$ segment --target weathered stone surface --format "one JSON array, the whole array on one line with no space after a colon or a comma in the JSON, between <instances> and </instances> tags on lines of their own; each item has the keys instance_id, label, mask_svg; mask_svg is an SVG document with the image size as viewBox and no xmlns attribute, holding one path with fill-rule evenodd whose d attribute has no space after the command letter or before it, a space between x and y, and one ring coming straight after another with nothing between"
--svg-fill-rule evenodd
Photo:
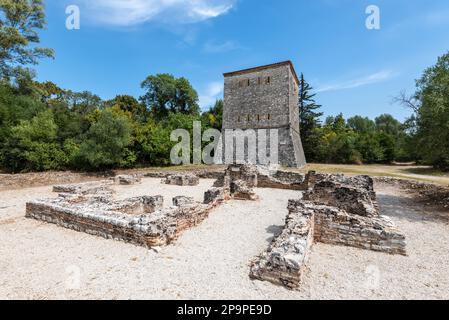
<instances>
[{"instance_id":1,"label":"weathered stone surface","mask_svg":"<svg viewBox=\"0 0 449 320\"><path fill-rule=\"evenodd\" d=\"M290 61L278 64L225 74L224 91L223 130L248 129L271 129L278 130L279 144L279 164L294 167L304 166L306 162L300 136L299 117L297 104L298 100L298 81L293 67ZM258 164L267 164L262 162L258 158ZM227 145L224 137L223 144Z\"/></svg>"},{"instance_id":2,"label":"weathered stone surface","mask_svg":"<svg viewBox=\"0 0 449 320\"><path fill-rule=\"evenodd\" d=\"M230 190L226 188L216 188L214 187L205 192L204 200L204 204L209 204L213 205L218 204L230 199Z\"/></svg>"},{"instance_id":3,"label":"weathered stone surface","mask_svg":"<svg viewBox=\"0 0 449 320\"><path fill-rule=\"evenodd\" d=\"M218 179L223 176L225 168L220 166L221 167L214 167L206 169L202 169L194 170L188 173L198 176L201 179ZM166 171L162 172L149 172L144 174L145 177L152 178L166 178L169 176L180 174L180 172L178 171Z\"/></svg>"},{"instance_id":4,"label":"weathered stone surface","mask_svg":"<svg viewBox=\"0 0 449 320\"><path fill-rule=\"evenodd\" d=\"M162 180L162 183L169 184L169 185L186 186L197 186L199 183L199 177L195 175L191 174L174 174L176 175L171 175L166 178L166 179Z\"/></svg>"},{"instance_id":5,"label":"weathered stone surface","mask_svg":"<svg viewBox=\"0 0 449 320\"><path fill-rule=\"evenodd\" d=\"M230 165L226 170L224 176L223 176L215 182L214 187L223 188L229 190L231 197L235 199L244 200L257 200L258 198L254 190L258 183L258 174L257 167L252 165L248 165Z\"/></svg>"},{"instance_id":6,"label":"weathered stone surface","mask_svg":"<svg viewBox=\"0 0 449 320\"><path fill-rule=\"evenodd\" d=\"M141 176L136 174L137 175L119 175L115 177L114 176L114 181L116 184L123 185L131 185L136 184L141 182Z\"/></svg>"},{"instance_id":7,"label":"weathered stone surface","mask_svg":"<svg viewBox=\"0 0 449 320\"><path fill-rule=\"evenodd\" d=\"M179 207L188 205L192 205L195 201L193 197L179 196L173 198L173 205Z\"/></svg>"},{"instance_id":8,"label":"weathered stone surface","mask_svg":"<svg viewBox=\"0 0 449 320\"><path fill-rule=\"evenodd\" d=\"M100 181L98 182L91 182L75 184L63 185L59 185L53 186L53 192L57 193L66 194L89 195L111 193L113 192L110 187L113 182L107 181Z\"/></svg>"},{"instance_id":9,"label":"weathered stone surface","mask_svg":"<svg viewBox=\"0 0 449 320\"><path fill-rule=\"evenodd\" d=\"M231 194L234 199L241 200L249 200L251 201L258 200L258 196L255 193L253 188L248 187L247 183L241 180L236 180L231 183L230 189L231 193Z\"/></svg>"},{"instance_id":10,"label":"weathered stone surface","mask_svg":"<svg viewBox=\"0 0 449 320\"><path fill-rule=\"evenodd\" d=\"M393 254L406 255L406 247L405 236L399 232L390 219L384 216L370 217L366 217L350 213L336 207L321 205L317 205L311 202L298 200L291 200L289 204L289 209L291 213L304 214L314 216L314 240L317 242L347 246Z\"/></svg>"},{"instance_id":11,"label":"weathered stone surface","mask_svg":"<svg viewBox=\"0 0 449 320\"><path fill-rule=\"evenodd\" d=\"M373 180L368 176L346 177L342 175L316 175L313 180L309 178L310 189L304 193L303 199L311 201L320 204L334 206L353 214L373 217L378 216L379 212L373 185Z\"/></svg>"},{"instance_id":12,"label":"weathered stone surface","mask_svg":"<svg viewBox=\"0 0 449 320\"><path fill-rule=\"evenodd\" d=\"M110 239L119 240L147 247L166 245L177 239L183 231L197 225L207 218L210 210L226 199L226 190L222 189L208 204L196 203L193 198L181 196L173 199L175 207L163 209L163 196L148 196L136 197L118 201L114 199L112 193L108 187L91 184L80 185L55 187L55 191L62 192L59 197L50 199L38 200L27 203L26 208L26 217L53 223L63 227Z\"/></svg>"},{"instance_id":13,"label":"weathered stone surface","mask_svg":"<svg viewBox=\"0 0 449 320\"><path fill-rule=\"evenodd\" d=\"M282 284L289 288L295 288L299 286L310 246L313 241L337 245L341 245L393 254L406 255L406 247L405 236L397 229L389 218L379 215L375 192L373 186L373 181L369 176L347 177L340 175L320 175L310 172L305 179L310 188L305 194L303 200L290 200L288 206L289 213L287 217L285 228L280 236L275 239L268 249L251 264L250 278L269 281L276 284Z\"/></svg>"},{"instance_id":14,"label":"weathered stone surface","mask_svg":"<svg viewBox=\"0 0 449 320\"><path fill-rule=\"evenodd\" d=\"M268 168L258 167L258 182L257 187L262 188L282 189L295 190L308 190L308 184L305 175L298 173L279 170L271 170Z\"/></svg>"},{"instance_id":15,"label":"weathered stone surface","mask_svg":"<svg viewBox=\"0 0 449 320\"><path fill-rule=\"evenodd\" d=\"M269 281L275 284L283 285L289 288L297 288L300 284L301 280L309 255L309 251L313 241L314 228L313 217L313 212L306 212L299 214L293 209L286 218L286 224L281 234L273 240L267 251L264 252L252 262L250 270L250 278L260 280Z\"/></svg>"}]
</instances>

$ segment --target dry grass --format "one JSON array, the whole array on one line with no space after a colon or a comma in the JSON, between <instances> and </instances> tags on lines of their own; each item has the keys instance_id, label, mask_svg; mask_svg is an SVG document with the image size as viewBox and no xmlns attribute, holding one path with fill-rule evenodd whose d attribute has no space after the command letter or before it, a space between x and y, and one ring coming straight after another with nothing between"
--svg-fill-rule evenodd
<instances>
[{"instance_id":1,"label":"dry grass","mask_svg":"<svg viewBox=\"0 0 449 320\"><path fill-rule=\"evenodd\" d=\"M431 167L423 166L406 166L384 165L347 165L325 164L309 164L305 167L294 171L305 172L312 170L324 173L341 173L351 175L359 175L382 176L433 183L444 185L449 185L449 174L436 170Z\"/></svg>"}]
</instances>

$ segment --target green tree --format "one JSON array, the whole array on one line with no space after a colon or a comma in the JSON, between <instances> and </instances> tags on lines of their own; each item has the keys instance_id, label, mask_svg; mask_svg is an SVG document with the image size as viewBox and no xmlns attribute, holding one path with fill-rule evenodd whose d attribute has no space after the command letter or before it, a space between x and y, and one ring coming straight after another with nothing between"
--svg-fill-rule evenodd
<instances>
[{"instance_id":1,"label":"green tree","mask_svg":"<svg viewBox=\"0 0 449 320\"><path fill-rule=\"evenodd\" d=\"M113 99L105 102L105 106L111 108L118 108L118 109L128 113L136 120L144 121L147 118L145 106L133 97L128 95L118 95Z\"/></svg>"},{"instance_id":2,"label":"green tree","mask_svg":"<svg viewBox=\"0 0 449 320\"><path fill-rule=\"evenodd\" d=\"M52 49L38 47L36 46L40 41L37 31L45 27L45 17L43 0L0 0L0 79L8 81L14 78L24 79L30 77L31 71L23 67L37 64L39 59L45 57L53 57L54 53Z\"/></svg>"},{"instance_id":3,"label":"green tree","mask_svg":"<svg viewBox=\"0 0 449 320\"><path fill-rule=\"evenodd\" d=\"M305 79L303 73L301 76L299 86L299 100L298 104L299 110L299 117L301 137L305 154L308 161L313 161L317 160L316 147L318 137L315 129L320 126L320 117L324 114L318 111L321 107L321 105L317 104L314 99L316 95L311 93L313 89Z\"/></svg>"},{"instance_id":4,"label":"green tree","mask_svg":"<svg viewBox=\"0 0 449 320\"><path fill-rule=\"evenodd\" d=\"M154 76L149 76L142 82L141 86L146 92L141 98L141 100L152 113L156 119L162 119L166 117L169 112L178 112L186 114L198 115L200 110L198 103L198 94L187 79L183 78L176 78L170 74L158 74Z\"/></svg>"},{"instance_id":5,"label":"green tree","mask_svg":"<svg viewBox=\"0 0 449 320\"><path fill-rule=\"evenodd\" d=\"M208 111L203 113L202 116L202 122L204 126L210 128L214 128L218 130L222 130L222 123L223 111L224 103L222 99L220 99L215 102L214 106L209 109Z\"/></svg>"},{"instance_id":6,"label":"green tree","mask_svg":"<svg viewBox=\"0 0 449 320\"><path fill-rule=\"evenodd\" d=\"M402 129L401 127L401 123L392 116L388 114L383 114L375 118L376 129L381 132L383 132L390 135L394 137L398 136Z\"/></svg>"},{"instance_id":7,"label":"green tree","mask_svg":"<svg viewBox=\"0 0 449 320\"><path fill-rule=\"evenodd\" d=\"M435 65L425 70L422 76L416 83L417 90L412 97L407 97L403 94L398 100L405 105L411 108L416 113L409 123L414 123L413 138L409 140L414 146L418 157L440 169L449 170L449 52L439 57Z\"/></svg>"},{"instance_id":8,"label":"green tree","mask_svg":"<svg viewBox=\"0 0 449 320\"><path fill-rule=\"evenodd\" d=\"M55 170L63 168L67 164L68 159L61 147L57 142L57 126L54 121L52 112L48 110L38 114L37 116L30 120L21 121L20 124L11 128L11 134L6 142L3 163L4 167L14 172L26 170L29 171L36 171Z\"/></svg>"},{"instance_id":9,"label":"green tree","mask_svg":"<svg viewBox=\"0 0 449 320\"><path fill-rule=\"evenodd\" d=\"M367 133L374 132L376 128L376 123L371 120L367 117L356 116L349 118L347 121L347 126L353 130L358 133Z\"/></svg>"},{"instance_id":10,"label":"green tree","mask_svg":"<svg viewBox=\"0 0 449 320\"><path fill-rule=\"evenodd\" d=\"M118 165L123 162L127 151L127 148L131 142L131 126L127 118L119 116L108 110L104 110L99 116L98 121L92 124L79 148L79 153L75 161L78 166L84 167L90 169L104 169L111 168Z\"/></svg>"}]
</instances>

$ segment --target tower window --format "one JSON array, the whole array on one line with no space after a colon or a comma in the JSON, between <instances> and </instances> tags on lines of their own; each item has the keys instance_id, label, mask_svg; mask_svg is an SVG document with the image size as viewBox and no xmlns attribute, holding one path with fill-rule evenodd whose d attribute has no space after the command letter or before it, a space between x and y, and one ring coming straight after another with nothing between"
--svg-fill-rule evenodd
<instances>
[{"instance_id":1,"label":"tower window","mask_svg":"<svg viewBox=\"0 0 449 320\"><path fill-rule=\"evenodd\" d=\"M260 76L258 79L258 85L261 85L262 83L262 79Z\"/></svg>"},{"instance_id":2,"label":"tower window","mask_svg":"<svg viewBox=\"0 0 449 320\"><path fill-rule=\"evenodd\" d=\"M271 114L268 114L267 117L268 120L271 120Z\"/></svg>"},{"instance_id":3,"label":"tower window","mask_svg":"<svg viewBox=\"0 0 449 320\"><path fill-rule=\"evenodd\" d=\"M250 115L247 115L247 121L250 122Z\"/></svg>"},{"instance_id":4,"label":"tower window","mask_svg":"<svg viewBox=\"0 0 449 320\"><path fill-rule=\"evenodd\" d=\"M247 86L250 86L250 79L247 79Z\"/></svg>"},{"instance_id":5,"label":"tower window","mask_svg":"<svg viewBox=\"0 0 449 320\"><path fill-rule=\"evenodd\" d=\"M260 115L258 113L257 117L257 121L260 121Z\"/></svg>"},{"instance_id":6,"label":"tower window","mask_svg":"<svg viewBox=\"0 0 449 320\"><path fill-rule=\"evenodd\" d=\"M272 77L268 76L265 81L266 84L271 84L271 78Z\"/></svg>"}]
</instances>

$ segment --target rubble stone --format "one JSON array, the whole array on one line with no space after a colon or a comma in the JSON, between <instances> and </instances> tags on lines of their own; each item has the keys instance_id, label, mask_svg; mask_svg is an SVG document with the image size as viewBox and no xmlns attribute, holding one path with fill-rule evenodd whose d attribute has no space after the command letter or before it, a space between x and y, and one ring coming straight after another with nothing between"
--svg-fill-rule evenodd
<instances>
[{"instance_id":1,"label":"rubble stone","mask_svg":"<svg viewBox=\"0 0 449 320\"><path fill-rule=\"evenodd\" d=\"M179 196L173 198L173 205L177 207L179 207L193 204L195 201L193 197Z\"/></svg>"},{"instance_id":2,"label":"rubble stone","mask_svg":"<svg viewBox=\"0 0 449 320\"><path fill-rule=\"evenodd\" d=\"M249 200L251 201L258 200L258 197L255 192L253 188L248 187L247 183L241 180L236 180L231 183L230 190L233 198L239 200Z\"/></svg>"},{"instance_id":3,"label":"rubble stone","mask_svg":"<svg viewBox=\"0 0 449 320\"><path fill-rule=\"evenodd\" d=\"M350 213L365 216L374 217L378 216L379 211L373 184L373 180L368 176L346 177L342 175L318 175L312 180L314 181L308 191L304 193L303 199L311 201L318 204L333 206L345 210Z\"/></svg>"},{"instance_id":4,"label":"rubble stone","mask_svg":"<svg viewBox=\"0 0 449 320\"><path fill-rule=\"evenodd\" d=\"M169 185L186 186L197 186L199 183L199 177L195 175L191 174L174 174L176 175L171 175L166 178L166 179L162 180L162 183L169 184Z\"/></svg>"},{"instance_id":5,"label":"rubble stone","mask_svg":"<svg viewBox=\"0 0 449 320\"><path fill-rule=\"evenodd\" d=\"M223 188L216 188L214 187L205 192L204 200L204 204L212 204L212 205L221 203L227 200L229 200L230 196L230 192L229 189Z\"/></svg>"},{"instance_id":6,"label":"rubble stone","mask_svg":"<svg viewBox=\"0 0 449 320\"><path fill-rule=\"evenodd\" d=\"M115 177L114 176L114 181L116 184L123 185L133 185L141 182L141 176L139 175L119 175Z\"/></svg>"},{"instance_id":7,"label":"rubble stone","mask_svg":"<svg viewBox=\"0 0 449 320\"><path fill-rule=\"evenodd\" d=\"M260 280L269 281L275 284L282 285L292 289L296 288L300 285L302 276L308 259L310 248L313 242L313 229L314 225L312 212L306 212L303 214L298 214L293 209L286 218L286 224L282 232L278 237L274 239L268 249L252 262L250 270L250 278Z\"/></svg>"}]
</instances>

